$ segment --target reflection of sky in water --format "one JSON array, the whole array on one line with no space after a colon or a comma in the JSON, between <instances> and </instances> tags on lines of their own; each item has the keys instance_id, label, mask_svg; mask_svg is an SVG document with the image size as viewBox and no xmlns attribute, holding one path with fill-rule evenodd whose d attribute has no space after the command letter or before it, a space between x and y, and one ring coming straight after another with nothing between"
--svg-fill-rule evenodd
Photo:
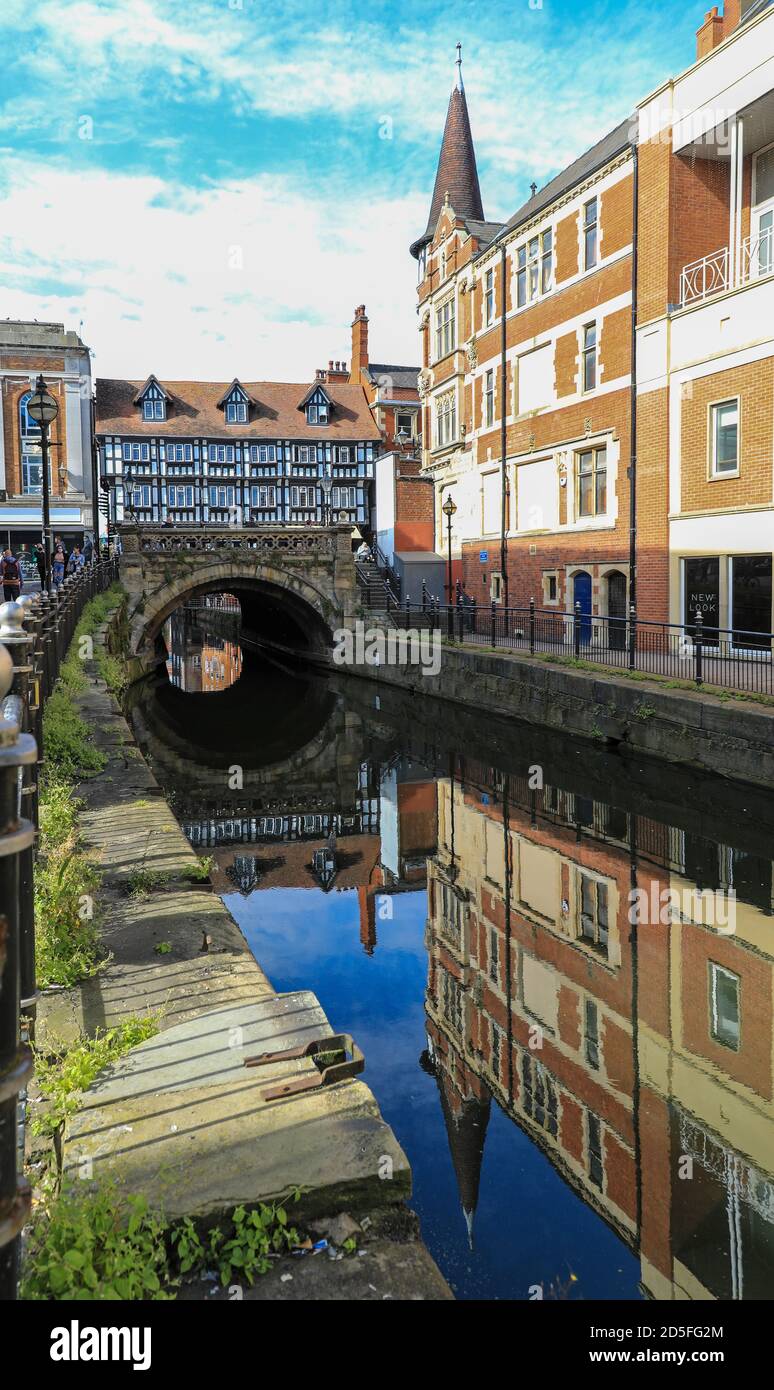
<instances>
[{"instance_id":1,"label":"reflection of sky in water","mask_svg":"<svg viewBox=\"0 0 774 1390\"><path fill-rule=\"evenodd\" d=\"M493 1103L486 1139L473 1253L469 1249L437 1084L418 1064L426 1044L424 1010L427 964L424 936L427 905L425 889L391 896L393 920L376 919L377 947L370 958L360 943L358 899L355 891L323 893L320 889L278 888L255 892L247 899L233 893L224 899L274 986L281 991L313 987L334 1029L353 1033L366 1055L366 1079L409 1158L414 1178L413 1205L420 1215L424 1238L459 1297L528 1299L530 1285L567 1285L571 1271L579 1277L572 1297L636 1299L639 1273L636 1259L594 1211L563 1181L550 1162L507 1115Z\"/></svg>"}]
</instances>

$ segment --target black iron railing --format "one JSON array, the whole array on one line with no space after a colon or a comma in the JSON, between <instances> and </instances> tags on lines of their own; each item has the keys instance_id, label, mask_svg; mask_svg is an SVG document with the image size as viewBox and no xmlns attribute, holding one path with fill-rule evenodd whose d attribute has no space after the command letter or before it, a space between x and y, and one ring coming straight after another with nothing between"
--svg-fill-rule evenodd
<instances>
[{"instance_id":1,"label":"black iron railing","mask_svg":"<svg viewBox=\"0 0 774 1390\"><path fill-rule=\"evenodd\" d=\"M639 619L632 613L623 617L584 613L578 604L574 612L539 609L532 602L526 607L506 607L493 603L489 606L477 605L460 594L454 606L444 605L424 593L422 604L395 606L391 613L392 622L408 628L423 614L424 624L439 629L448 641L458 644L494 648L549 658L571 659L603 667L624 669L686 682L758 694L774 695L774 634L735 629L720 629L706 625L700 612L690 624L672 624Z\"/></svg>"},{"instance_id":2,"label":"black iron railing","mask_svg":"<svg viewBox=\"0 0 774 1390\"><path fill-rule=\"evenodd\" d=\"M93 563L48 594L37 594L0 606L0 1300L15 1299L18 1274L19 1236L29 1211L29 1189L23 1178L23 1138L26 1085L33 1069L28 1041L34 1028L36 997L33 875L38 809L38 777L43 756L42 715L45 700L52 691L79 618L88 599L105 590L118 575L118 561L114 558Z\"/></svg>"}]
</instances>

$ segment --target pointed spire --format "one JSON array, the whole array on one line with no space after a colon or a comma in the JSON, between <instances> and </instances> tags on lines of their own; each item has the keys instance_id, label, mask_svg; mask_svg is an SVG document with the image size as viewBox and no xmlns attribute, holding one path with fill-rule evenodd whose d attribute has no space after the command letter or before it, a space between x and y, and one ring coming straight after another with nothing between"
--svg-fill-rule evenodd
<instances>
[{"instance_id":1,"label":"pointed spire","mask_svg":"<svg viewBox=\"0 0 774 1390\"><path fill-rule=\"evenodd\" d=\"M446 194L456 216L484 222L484 215L469 117L462 75L461 43L457 43L456 74L450 97L426 232L410 248L412 255L417 259L422 248L432 240Z\"/></svg>"}]
</instances>

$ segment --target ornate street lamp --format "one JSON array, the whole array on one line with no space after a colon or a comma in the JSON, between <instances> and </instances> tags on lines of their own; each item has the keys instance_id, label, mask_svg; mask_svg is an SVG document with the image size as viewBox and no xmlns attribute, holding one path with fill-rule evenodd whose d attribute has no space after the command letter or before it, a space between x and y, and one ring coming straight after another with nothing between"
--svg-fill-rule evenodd
<instances>
[{"instance_id":1,"label":"ornate street lamp","mask_svg":"<svg viewBox=\"0 0 774 1390\"><path fill-rule=\"evenodd\" d=\"M47 389L43 376L39 374L35 385L35 389L27 403L27 414L41 427L42 483L42 525L45 565L45 577L44 588L50 593L51 587L52 544L50 513L49 460L49 427L56 420L59 408L56 400Z\"/></svg>"},{"instance_id":2,"label":"ornate street lamp","mask_svg":"<svg viewBox=\"0 0 774 1390\"><path fill-rule=\"evenodd\" d=\"M457 508L450 493L448 494L445 502L443 503L442 510L447 519L447 534L448 556L447 580L448 604L451 609L452 603L452 553L451 534L452 518L456 512Z\"/></svg>"},{"instance_id":3,"label":"ornate street lamp","mask_svg":"<svg viewBox=\"0 0 774 1390\"><path fill-rule=\"evenodd\" d=\"M401 449L401 452L405 452L406 445L410 442L411 436L404 428L402 428L397 435L397 441Z\"/></svg>"},{"instance_id":4,"label":"ornate street lamp","mask_svg":"<svg viewBox=\"0 0 774 1390\"><path fill-rule=\"evenodd\" d=\"M321 480L321 487L323 498L323 525L329 526L331 522L330 501L333 482L330 476L324 475Z\"/></svg>"}]
</instances>

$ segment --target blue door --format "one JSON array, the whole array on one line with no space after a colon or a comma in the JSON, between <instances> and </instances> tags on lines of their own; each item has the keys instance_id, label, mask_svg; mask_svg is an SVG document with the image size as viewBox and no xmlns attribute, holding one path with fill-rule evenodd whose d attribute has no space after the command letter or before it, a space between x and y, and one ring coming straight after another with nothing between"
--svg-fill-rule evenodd
<instances>
[{"instance_id":1,"label":"blue door","mask_svg":"<svg viewBox=\"0 0 774 1390\"><path fill-rule=\"evenodd\" d=\"M580 613L579 636L580 644L589 644L591 637L591 614L592 610L591 595L591 576L585 572L579 572L574 577L573 601L575 614Z\"/></svg>"}]
</instances>

